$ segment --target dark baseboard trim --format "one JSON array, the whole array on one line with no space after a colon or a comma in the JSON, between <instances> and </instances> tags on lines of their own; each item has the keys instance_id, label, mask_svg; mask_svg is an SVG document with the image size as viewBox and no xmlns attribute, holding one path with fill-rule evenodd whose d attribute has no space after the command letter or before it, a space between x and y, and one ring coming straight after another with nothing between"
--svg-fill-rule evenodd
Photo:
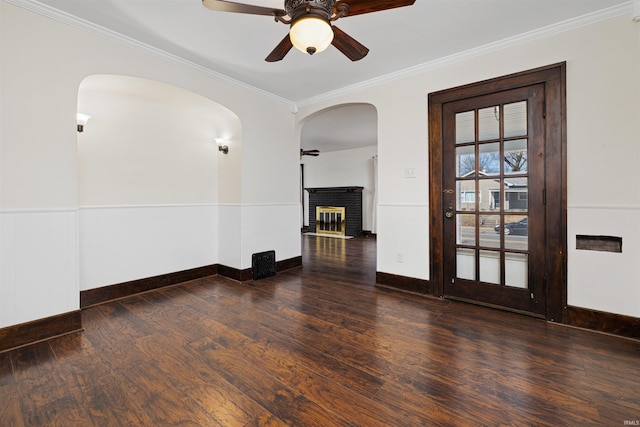
<instances>
[{"instance_id":1,"label":"dark baseboard trim","mask_svg":"<svg viewBox=\"0 0 640 427\"><path fill-rule=\"evenodd\" d=\"M2 352L38 342L55 337L82 330L81 319L81 310L74 311L21 324L11 326L4 328L0 328L0 352Z\"/></svg>"},{"instance_id":2,"label":"dark baseboard trim","mask_svg":"<svg viewBox=\"0 0 640 427\"><path fill-rule=\"evenodd\" d=\"M176 284L187 281L218 274L219 265L210 265L191 269L127 282L83 291L80 292L80 307L85 308L102 303L119 299L132 295Z\"/></svg>"},{"instance_id":3,"label":"dark baseboard trim","mask_svg":"<svg viewBox=\"0 0 640 427\"><path fill-rule=\"evenodd\" d=\"M218 274L223 277L240 282L248 281L252 279L252 269L250 268L242 270L227 266L223 265L219 265L218 270Z\"/></svg>"},{"instance_id":4,"label":"dark baseboard trim","mask_svg":"<svg viewBox=\"0 0 640 427\"><path fill-rule=\"evenodd\" d=\"M294 268L301 267L302 265L302 256L292 258L288 259L279 261L276 262L276 267L278 272L285 271Z\"/></svg>"},{"instance_id":5,"label":"dark baseboard trim","mask_svg":"<svg viewBox=\"0 0 640 427\"><path fill-rule=\"evenodd\" d=\"M432 286L429 280L415 278L380 272L376 272L376 284L378 284L403 290L423 294L433 295L433 291Z\"/></svg>"},{"instance_id":6,"label":"dark baseboard trim","mask_svg":"<svg viewBox=\"0 0 640 427\"><path fill-rule=\"evenodd\" d=\"M251 268L242 270L222 265L218 265L218 275L240 282L249 281L253 279L253 272ZM276 271L279 272L302 266L302 256L296 257L276 262Z\"/></svg>"},{"instance_id":7,"label":"dark baseboard trim","mask_svg":"<svg viewBox=\"0 0 640 427\"><path fill-rule=\"evenodd\" d=\"M571 326L588 329L629 338L640 339L640 318L599 311L590 309L572 306L567 306L567 324Z\"/></svg>"}]
</instances>

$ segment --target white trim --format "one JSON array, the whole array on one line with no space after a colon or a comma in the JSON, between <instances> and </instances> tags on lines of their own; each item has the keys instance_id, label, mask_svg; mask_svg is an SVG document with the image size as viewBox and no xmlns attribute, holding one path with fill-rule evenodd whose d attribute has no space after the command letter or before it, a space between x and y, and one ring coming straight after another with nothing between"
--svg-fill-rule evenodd
<instances>
[{"instance_id":1,"label":"white trim","mask_svg":"<svg viewBox=\"0 0 640 427\"><path fill-rule=\"evenodd\" d=\"M299 208L300 206L300 202L297 202L293 203L255 203L243 204L240 206L247 207L285 207L287 206Z\"/></svg>"},{"instance_id":2,"label":"white trim","mask_svg":"<svg viewBox=\"0 0 640 427\"><path fill-rule=\"evenodd\" d=\"M195 207L276 207L289 206L298 208L300 203L296 202L297 203L270 203L250 204L228 203L213 203L191 204L168 204L146 205L107 205L85 206L80 206L78 210L94 210L117 209L134 209L157 208L172 208Z\"/></svg>"},{"instance_id":3,"label":"white trim","mask_svg":"<svg viewBox=\"0 0 640 427\"><path fill-rule=\"evenodd\" d=\"M168 204L146 205L94 205L80 206L78 210L96 210L119 209L135 209L158 208L172 208L195 207L215 207L219 206L218 204L208 203L201 204Z\"/></svg>"},{"instance_id":4,"label":"white trim","mask_svg":"<svg viewBox=\"0 0 640 427\"><path fill-rule=\"evenodd\" d=\"M425 204L411 204L389 203L378 203L378 207L382 207L403 208L428 208L429 204L425 203Z\"/></svg>"},{"instance_id":5,"label":"white trim","mask_svg":"<svg viewBox=\"0 0 640 427\"><path fill-rule=\"evenodd\" d=\"M220 73L210 68L196 63L116 32L83 19L59 10L34 0L2 0L6 2L57 21L115 42L130 48L138 50L164 60L196 70L235 86L243 88L258 95L283 103L289 106L292 111L296 109L295 104L291 101L267 91L248 84Z\"/></svg>"},{"instance_id":6,"label":"white trim","mask_svg":"<svg viewBox=\"0 0 640 427\"><path fill-rule=\"evenodd\" d=\"M632 211L636 210L640 210L640 206L624 205L567 205L567 209L585 210L587 209L591 210L595 209L618 210L628 210Z\"/></svg>"},{"instance_id":7,"label":"white trim","mask_svg":"<svg viewBox=\"0 0 640 427\"><path fill-rule=\"evenodd\" d=\"M79 208L18 208L16 209L1 209L0 214L28 214L51 213L77 213Z\"/></svg>"},{"instance_id":8,"label":"white trim","mask_svg":"<svg viewBox=\"0 0 640 427\"><path fill-rule=\"evenodd\" d=\"M300 202L296 202L294 203L255 203L251 204L229 203L222 203L218 206L231 207L293 207L300 208Z\"/></svg>"},{"instance_id":9,"label":"white trim","mask_svg":"<svg viewBox=\"0 0 640 427\"><path fill-rule=\"evenodd\" d=\"M629 2L544 27L465 51L391 73L313 97L299 101L295 104L300 107L323 101L360 90L369 88L416 75L434 69L440 68L444 66L469 59L557 34L626 14L632 12L632 1ZM640 0L634 0L637 5Z\"/></svg>"},{"instance_id":10,"label":"white trim","mask_svg":"<svg viewBox=\"0 0 640 427\"><path fill-rule=\"evenodd\" d=\"M633 10L632 14L634 16L632 17L633 21L639 23L640 21L640 0L633 0Z\"/></svg>"}]
</instances>

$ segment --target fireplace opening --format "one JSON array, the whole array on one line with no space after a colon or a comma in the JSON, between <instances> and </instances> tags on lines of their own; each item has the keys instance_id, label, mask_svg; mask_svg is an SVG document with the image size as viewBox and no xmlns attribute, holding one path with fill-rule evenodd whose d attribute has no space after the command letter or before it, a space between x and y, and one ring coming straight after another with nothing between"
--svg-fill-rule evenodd
<instances>
[{"instance_id":1,"label":"fireplace opening","mask_svg":"<svg viewBox=\"0 0 640 427\"><path fill-rule=\"evenodd\" d=\"M316 206L316 233L320 234L324 234L346 236L346 221L345 208L343 207L327 206Z\"/></svg>"}]
</instances>

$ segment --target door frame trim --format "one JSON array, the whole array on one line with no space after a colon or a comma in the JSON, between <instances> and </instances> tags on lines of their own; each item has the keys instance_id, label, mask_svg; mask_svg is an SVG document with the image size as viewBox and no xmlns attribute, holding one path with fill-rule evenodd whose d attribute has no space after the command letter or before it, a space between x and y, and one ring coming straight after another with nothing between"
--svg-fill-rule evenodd
<instances>
[{"instance_id":1,"label":"door frame trim","mask_svg":"<svg viewBox=\"0 0 640 427\"><path fill-rule=\"evenodd\" d=\"M544 124L546 209L545 210L545 269L546 319L552 322L567 323L567 207L566 128L566 61L505 76L431 93L428 96L430 201L430 280L434 296L444 297L443 253L444 235L442 190L443 155L443 105L449 102L485 95L540 83L545 85L545 120Z\"/></svg>"}]
</instances>

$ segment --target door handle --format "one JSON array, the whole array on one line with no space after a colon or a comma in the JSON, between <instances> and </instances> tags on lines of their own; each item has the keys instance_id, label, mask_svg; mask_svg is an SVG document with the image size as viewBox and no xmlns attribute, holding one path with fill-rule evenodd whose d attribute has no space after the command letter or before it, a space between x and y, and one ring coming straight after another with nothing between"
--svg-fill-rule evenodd
<instances>
[{"instance_id":1,"label":"door handle","mask_svg":"<svg viewBox=\"0 0 640 427\"><path fill-rule=\"evenodd\" d=\"M450 204L448 207L448 209L445 213L445 217L449 219L453 218L453 208Z\"/></svg>"}]
</instances>

